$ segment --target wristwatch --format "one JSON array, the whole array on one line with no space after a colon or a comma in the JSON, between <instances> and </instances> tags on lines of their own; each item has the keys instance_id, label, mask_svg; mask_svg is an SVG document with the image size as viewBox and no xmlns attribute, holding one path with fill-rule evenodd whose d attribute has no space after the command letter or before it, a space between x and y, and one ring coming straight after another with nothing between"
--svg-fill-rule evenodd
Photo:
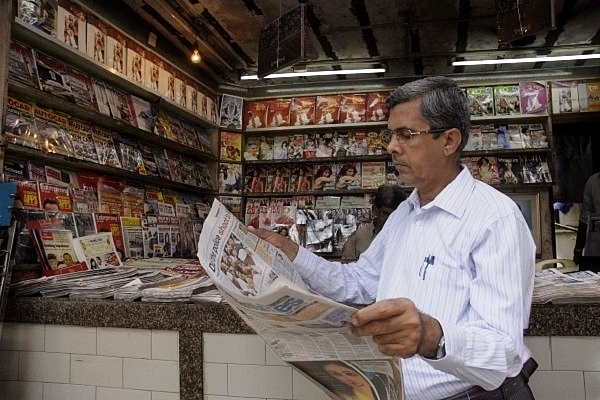
<instances>
[{"instance_id":1,"label":"wristwatch","mask_svg":"<svg viewBox=\"0 0 600 400\"><path fill-rule=\"evenodd\" d=\"M436 359L440 359L445 357L446 356L445 341L445 337L442 335L439 342L438 343L436 357Z\"/></svg>"}]
</instances>

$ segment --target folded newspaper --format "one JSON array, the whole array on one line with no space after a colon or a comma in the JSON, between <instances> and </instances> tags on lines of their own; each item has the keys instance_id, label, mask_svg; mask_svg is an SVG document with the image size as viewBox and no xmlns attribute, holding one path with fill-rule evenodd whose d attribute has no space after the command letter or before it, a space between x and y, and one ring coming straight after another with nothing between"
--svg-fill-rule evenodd
<instances>
[{"instance_id":1,"label":"folded newspaper","mask_svg":"<svg viewBox=\"0 0 600 400\"><path fill-rule=\"evenodd\" d=\"M306 376L321 386L332 399L361 399L396 400L404 399L401 373L393 359L379 352L377 345L370 337L354 337L349 331L349 321L356 308L341 304L309 291L299 275L294 271L291 261L278 249L250 232L222 203L215 199L211 211L206 220L199 241L198 259L229 304L240 316L282 359L295 367Z\"/></svg>"}]
</instances>

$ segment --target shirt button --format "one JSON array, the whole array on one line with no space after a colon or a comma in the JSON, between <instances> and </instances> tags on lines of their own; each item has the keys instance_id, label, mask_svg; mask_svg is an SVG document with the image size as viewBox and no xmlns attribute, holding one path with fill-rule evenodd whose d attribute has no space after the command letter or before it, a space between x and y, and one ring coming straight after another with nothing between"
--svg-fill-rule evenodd
<instances>
[{"instance_id":1,"label":"shirt button","mask_svg":"<svg viewBox=\"0 0 600 400\"><path fill-rule=\"evenodd\" d=\"M421 221L417 221L414 223L418 226L422 225L421 224Z\"/></svg>"}]
</instances>

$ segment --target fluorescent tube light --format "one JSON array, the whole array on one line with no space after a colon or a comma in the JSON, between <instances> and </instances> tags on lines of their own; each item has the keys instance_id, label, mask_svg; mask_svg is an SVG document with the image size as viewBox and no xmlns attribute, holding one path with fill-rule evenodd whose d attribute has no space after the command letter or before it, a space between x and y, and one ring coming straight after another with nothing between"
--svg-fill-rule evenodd
<instances>
[{"instance_id":1,"label":"fluorescent tube light","mask_svg":"<svg viewBox=\"0 0 600 400\"><path fill-rule=\"evenodd\" d=\"M275 73L268 75L263 79L275 79L279 78L300 77L318 76L335 75L367 74L378 73L384 73L386 68L372 68L370 69L363 69L341 70L314 71L306 72ZM239 78L242 80L257 80L259 76L255 75L246 75Z\"/></svg>"},{"instance_id":2,"label":"fluorescent tube light","mask_svg":"<svg viewBox=\"0 0 600 400\"><path fill-rule=\"evenodd\" d=\"M541 62L564 61L595 59L600 59L600 54L584 54L586 55L563 56L544 56L523 58L507 59L491 59L467 61L456 61L452 62L452 66L461 66L484 65L509 64Z\"/></svg>"}]
</instances>

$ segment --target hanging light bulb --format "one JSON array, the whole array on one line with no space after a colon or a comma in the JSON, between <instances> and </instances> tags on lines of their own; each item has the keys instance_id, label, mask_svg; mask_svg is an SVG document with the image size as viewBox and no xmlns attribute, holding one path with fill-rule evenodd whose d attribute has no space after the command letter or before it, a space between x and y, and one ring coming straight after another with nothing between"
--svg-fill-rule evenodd
<instances>
[{"instance_id":1,"label":"hanging light bulb","mask_svg":"<svg viewBox=\"0 0 600 400\"><path fill-rule=\"evenodd\" d=\"M192 53L190 58L192 62L196 64L200 62L201 60L202 59L198 49L198 43L196 40L195 44L194 49Z\"/></svg>"}]
</instances>

